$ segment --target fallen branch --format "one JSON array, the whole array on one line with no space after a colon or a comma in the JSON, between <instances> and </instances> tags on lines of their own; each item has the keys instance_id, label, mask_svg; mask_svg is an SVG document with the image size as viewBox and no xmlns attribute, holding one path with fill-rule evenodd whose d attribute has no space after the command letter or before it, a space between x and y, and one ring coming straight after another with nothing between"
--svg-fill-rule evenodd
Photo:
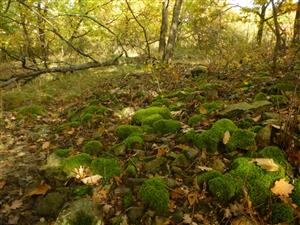
<instances>
[{"instance_id":1,"label":"fallen branch","mask_svg":"<svg viewBox=\"0 0 300 225\"><path fill-rule=\"evenodd\" d=\"M111 66L119 64L118 63L118 59L123 55L120 55L114 59L103 62L90 62L82 64L77 65L73 65L62 67L54 67L46 69L36 70L38 71L32 71L25 73L16 74L9 78L5 79L0 79L0 88L6 87L7 86L15 82L24 81L25 84L29 81L30 81L43 74L52 73L64 73L78 71L92 68L103 67Z\"/></svg>"}]
</instances>

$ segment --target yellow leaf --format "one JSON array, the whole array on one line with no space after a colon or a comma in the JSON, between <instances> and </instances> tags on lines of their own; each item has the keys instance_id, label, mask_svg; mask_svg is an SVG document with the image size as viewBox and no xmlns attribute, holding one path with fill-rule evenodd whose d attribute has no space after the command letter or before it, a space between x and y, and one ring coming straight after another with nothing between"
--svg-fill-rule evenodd
<instances>
[{"instance_id":1,"label":"yellow leaf","mask_svg":"<svg viewBox=\"0 0 300 225\"><path fill-rule=\"evenodd\" d=\"M51 188L51 186L47 185L49 184L43 183L36 187L27 194L28 195L25 195L30 197L34 195L45 195Z\"/></svg>"},{"instance_id":2,"label":"yellow leaf","mask_svg":"<svg viewBox=\"0 0 300 225\"><path fill-rule=\"evenodd\" d=\"M22 200L15 200L15 202L14 200L10 206L10 209L14 210L20 208L23 204Z\"/></svg>"},{"instance_id":3,"label":"yellow leaf","mask_svg":"<svg viewBox=\"0 0 300 225\"><path fill-rule=\"evenodd\" d=\"M288 197L289 195L290 193L291 195L293 188L294 190L294 186L284 179L279 179L281 180L276 181L273 187L272 189L271 187L271 190L275 195Z\"/></svg>"},{"instance_id":4,"label":"yellow leaf","mask_svg":"<svg viewBox=\"0 0 300 225\"><path fill-rule=\"evenodd\" d=\"M208 113L206 109L202 106L200 106L199 111L201 114L207 114Z\"/></svg>"},{"instance_id":5,"label":"yellow leaf","mask_svg":"<svg viewBox=\"0 0 300 225\"><path fill-rule=\"evenodd\" d=\"M279 166L272 160L274 159L266 158L255 158L250 161L255 163L263 169L270 172L274 172L279 170Z\"/></svg>"},{"instance_id":6,"label":"yellow leaf","mask_svg":"<svg viewBox=\"0 0 300 225\"><path fill-rule=\"evenodd\" d=\"M42 150L44 150L49 149L50 145L50 142L48 141L46 142L44 142L42 146Z\"/></svg>"},{"instance_id":7,"label":"yellow leaf","mask_svg":"<svg viewBox=\"0 0 300 225\"><path fill-rule=\"evenodd\" d=\"M187 197L188 197L188 201L190 205L191 206L196 205L194 204L198 202L198 193L196 192L191 192L193 193L189 193Z\"/></svg>"},{"instance_id":8,"label":"yellow leaf","mask_svg":"<svg viewBox=\"0 0 300 225\"><path fill-rule=\"evenodd\" d=\"M225 146L228 142L231 136L229 131L227 131L224 133L223 140L223 144L225 144Z\"/></svg>"}]
</instances>

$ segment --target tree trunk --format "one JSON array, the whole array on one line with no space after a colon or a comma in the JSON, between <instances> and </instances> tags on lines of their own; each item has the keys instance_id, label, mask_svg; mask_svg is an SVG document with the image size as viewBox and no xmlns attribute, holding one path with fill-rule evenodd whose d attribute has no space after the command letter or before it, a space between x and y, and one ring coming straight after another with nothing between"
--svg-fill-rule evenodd
<instances>
[{"instance_id":1,"label":"tree trunk","mask_svg":"<svg viewBox=\"0 0 300 225\"><path fill-rule=\"evenodd\" d=\"M164 54L166 45L166 39L168 28L168 12L169 0L166 0L162 2L162 19L160 33L159 47L159 51L161 54L162 55Z\"/></svg>"},{"instance_id":2,"label":"tree trunk","mask_svg":"<svg viewBox=\"0 0 300 225\"><path fill-rule=\"evenodd\" d=\"M171 60L173 56L176 40L177 31L179 23L179 18L183 1L184 0L176 0L173 10L173 13L171 25L169 33L168 42L166 48L166 50L163 57L163 61L169 63Z\"/></svg>"},{"instance_id":3,"label":"tree trunk","mask_svg":"<svg viewBox=\"0 0 300 225\"><path fill-rule=\"evenodd\" d=\"M296 13L294 25L294 32L293 36L292 45L295 46L300 45L300 0L298 0L298 7Z\"/></svg>"},{"instance_id":4,"label":"tree trunk","mask_svg":"<svg viewBox=\"0 0 300 225\"><path fill-rule=\"evenodd\" d=\"M259 14L260 20L258 26L257 39L257 43L260 47L261 46L263 35L264 28L265 22L266 11L268 7L269 3L262 5L261 10L261 12Z\"/></svg>"},{"instance_id":5,"label":"tree trunk","mask_svg":"<svg viewBox=\"0 0 300 225\"><path fill-rule=\"evenodd\" d=\"M48 47L46 39L45 27L45 23L43 19L39 16L37 16L38 26L38 31L40 43L42 59L43 63L46 69L47 67L48 69ZM45 4L44 7L43 5L44 9L42 9L42 4L40 0L37 5L38 9L38 12L45 17L46 13L47 15L47 9Z\"/></svg>"}]
</instances>

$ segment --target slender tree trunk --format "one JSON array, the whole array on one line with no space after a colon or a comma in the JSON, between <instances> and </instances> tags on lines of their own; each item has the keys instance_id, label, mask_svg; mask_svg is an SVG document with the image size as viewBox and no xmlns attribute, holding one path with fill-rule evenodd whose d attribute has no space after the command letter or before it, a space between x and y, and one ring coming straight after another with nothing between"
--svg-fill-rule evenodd
<instances>
[{"instance_id":1,"label":"slender tree trunk","mask_svg":"<svg viewBox=\"0 0 300 225\"><path fill-rule=\"evenodd\" d=\"M300 45L300 0L298 0L298 7L296 13L294 25L294 32L293 36L292 45L295 46Z\"/></svg>"},{"instance_id":2,"label":"slender tree trunk","mask_svg":"<svg viewBox=\"0 0 300 225\"><path fill-rule=\"evenodd\" d=\"M259 14L260 20L258 26L257 39L256 37L257 41L257 43L260 47L261 46L263 35L264 28L265 22L266 11L269 4L269 3L262 5L261 10L261 12Z\"/></svg>"},{"instance_id":3,"label":"slender tree trunk","mask_svg":"<svg viewBox=\"0 0 300 225\"><path fill-rule=\"evenodd\" d=\"M166 45L166 39L168 28L168 12L169 0L166 0L162 2L162 19L160 33L159 47L159 51L161 54L162 55L164 54Z\"/></svg>"},{"instance_id":4,"label":"slender tree trunk","mask_svg":"<svg viewBox=\"0 0 300 225\"><path fill-rule=\"evenodd\" d=\"M274 0L271 0L272 6L273 16L274 24L275 36L276 40L273 55L273 66L272 64L273 73L276 73L277 67L277 62L279 55L280 49L281 51L282 43L280 30L280 26L278 20L277 8L275 4Z\"/></svg>"},{"instance_id":5,"label":"slender tree trunk","mask_svg":"<svg viewBox=\"0 0 300 225\"><path fill-rule=\"evenodd\" d=\"M179 24L179 18L183 1L184 0L176 0L173 10L173 13L171 25L169 33L168 42L166 48L166 50L163 57L163 61L169 63L171 60L173 56L176 40L178 26Z\"/></svg>"},{"instance_id":6,"label":"slender tree trunk","mask_svg":"<svg viewBox=\"0 0 300 225\"><path fill-rule=\"evenodd\" d=\"M48 48L46 38L45 27L45 23L42 18L38 16L37 18L38 24L38 31L39 37L42 56L43 63L46 69L47 67L48 69ZM39 1L37 7L38 5L38 9L39 13L45 17L47 13L46 5L43 6L45 8L43 9L42 9L42 5L41 1Z\"/></svg>"}]
</instances>

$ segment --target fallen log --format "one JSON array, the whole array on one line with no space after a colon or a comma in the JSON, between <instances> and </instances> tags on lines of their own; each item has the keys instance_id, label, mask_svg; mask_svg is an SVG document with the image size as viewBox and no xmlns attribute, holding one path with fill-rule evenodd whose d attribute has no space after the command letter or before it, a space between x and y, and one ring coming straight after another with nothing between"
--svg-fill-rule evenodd
<instances>
[{"instance_id":1,"label":"fallen log","mask_svg":"<svg viewBox=\"0 0 300 225\"><path fill-rule=\"evenodd\" d=\"M4 79L0 79L0 88L3 88L10 85L10 84L15 83L22 81L26 83L34 79L43 74L52 73L64 73L77 71L100 67L106 67L116 65L118 64L118 59L123 55L120 55L114 59L102 62L88 62L83 64L73 65L62 67L55 67L42 69L25 73L16 74L8 78Z\"/></svg>"}]
</instances>

